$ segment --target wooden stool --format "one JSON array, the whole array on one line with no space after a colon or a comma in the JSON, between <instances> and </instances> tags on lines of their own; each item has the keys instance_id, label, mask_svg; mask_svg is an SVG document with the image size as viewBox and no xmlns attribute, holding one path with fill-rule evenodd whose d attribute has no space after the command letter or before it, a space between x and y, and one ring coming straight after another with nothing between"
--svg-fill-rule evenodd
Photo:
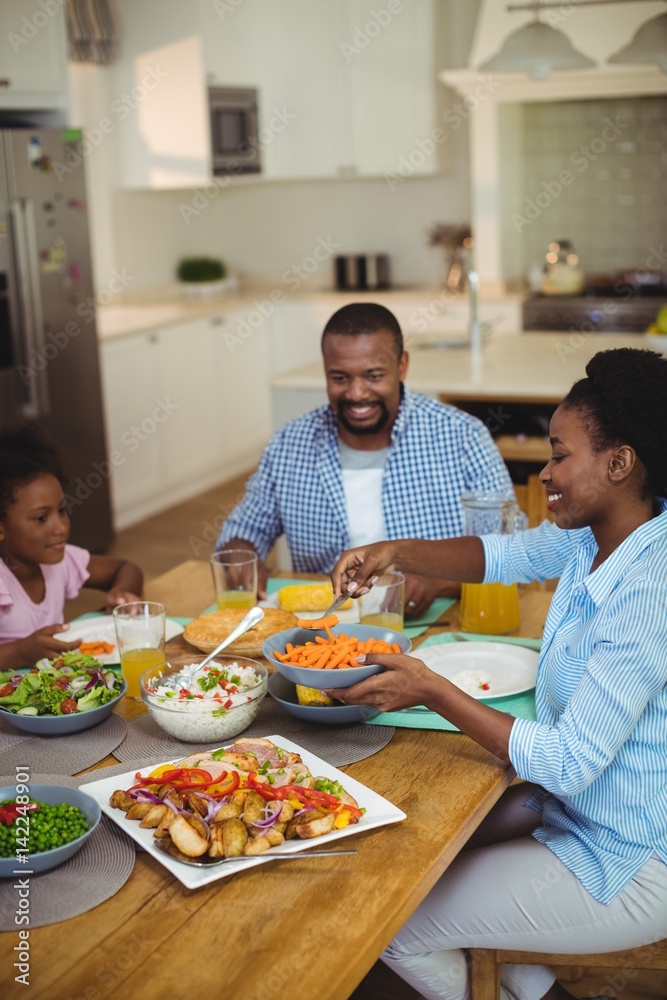
<instances>
[{"instance_id":1,"label":"wooden stool","mask_svg":"<svg viewBox=\"0 0 667 1000\"><path fill-rule=\"evenodd\" d=\"M508 964L546 965L552 967L621 969L624 981L615 991L619 996L632 996L622 992L632 977L627 975L627 971L646 970L667 971L667 938L639 948L602 954L569 955L486 949L470 949L470 956L472 1000L498 1000L500 993L500 965ZM667 975L664 992L667 997Z\"/></svg>"}]
</instances>

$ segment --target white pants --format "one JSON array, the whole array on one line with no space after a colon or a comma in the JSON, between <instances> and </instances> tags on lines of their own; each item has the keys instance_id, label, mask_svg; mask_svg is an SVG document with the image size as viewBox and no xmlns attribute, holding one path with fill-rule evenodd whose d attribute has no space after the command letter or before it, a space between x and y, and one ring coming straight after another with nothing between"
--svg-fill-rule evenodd
<instances>
[{"instance_id":1,"label":"white pants","mask_svg":"<svg viewBox=\"0 0 667 1000\"><path fill-rule=\"evenodd\" d=\"M522 806L536 788L525 783L508 789L468 844L384 952L381 959L428 1000L470 1000L467 948L492 948L572 954L599 953L634 948L667 937L667 866L654 854L624 890L607 905L597 902L553 853L528 834L541 822L539 814ZM502 1000L540 1000L556 980L552 970L539 966L502 966L501 991Z\"/></svg>"}]
</instances>

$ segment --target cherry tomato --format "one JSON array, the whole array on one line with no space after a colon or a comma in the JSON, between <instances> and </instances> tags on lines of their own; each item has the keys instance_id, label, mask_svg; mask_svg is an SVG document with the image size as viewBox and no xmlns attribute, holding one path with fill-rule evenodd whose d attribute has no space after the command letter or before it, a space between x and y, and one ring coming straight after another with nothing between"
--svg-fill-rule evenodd
<instances>
[{"instance_id":1,"label":"cherry tomato","mask_svg":"<svg viewBox=\"0 0 667 1000\"><path fill-rule=\"evenodd\" d=\"M0 697L5 697L10 695L14 692L15 688L10 682L0 687Z\"/></svg>"},{"instance_id":2,"label":"cherry tomato","mask_svg":"<svg viewBox=\"0 0 667 1000\"><path fill-rule=\"evenodd\" d=\"M77 703L75 699L71 698L66 698L61 702L60 706L62 714L71 714L77 712Z\"/></svg>"}]
</instances>

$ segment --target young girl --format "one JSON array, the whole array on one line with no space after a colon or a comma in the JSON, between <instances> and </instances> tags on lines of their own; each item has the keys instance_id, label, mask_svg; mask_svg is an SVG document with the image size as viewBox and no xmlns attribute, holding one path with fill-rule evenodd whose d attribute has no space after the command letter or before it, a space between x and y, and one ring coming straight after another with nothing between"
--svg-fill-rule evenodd
<instances>
[{"instance_id":1,"label":"young girl","mask_svg":"<svg viewBox=\"0 0 667 1000\"><path fill-rule=\"evenodd\" d=\"M388 711L425 703L513 767L525 783L512 787L387 949L382 958L427 998L468 999L469 991L465 949L472 947L575 954L629 949L667 937L667 475L667 359L646 350L622 349L596 354L551 420L552 457L540 474L555 522L515 535L467 537L437 542L415 540L379 543L344 553L332 574L335 593L365 591L377 575L394 568L467 582L523 582L560 576L545 627L536 683L536 722L515 719L473 699L410 656L376 657L387 670L335 696ZM547 967L505 966L501 975L503 998L563 1000L570 997Z\"/></svg>"},{"instance_id":2,"label":"young girl","mask_svg":"<svg viewBox=\"0 0 667 1000\"><path fill-rule=\"evenodd\" d=\"M106 604L108 612L119 604L139 599L143 578L140 569L131 562L92 554L81 548L66 544L71 526L63 490L65 481L57 453L35 425L28 425L0 432L0 668L5 670L33 664L42 657L52 657L77 647L80 641L64 642L53 637L69 627L62 624L65 599L75 598L83 586L107 591Z\"/></svg>"}]
</instances>

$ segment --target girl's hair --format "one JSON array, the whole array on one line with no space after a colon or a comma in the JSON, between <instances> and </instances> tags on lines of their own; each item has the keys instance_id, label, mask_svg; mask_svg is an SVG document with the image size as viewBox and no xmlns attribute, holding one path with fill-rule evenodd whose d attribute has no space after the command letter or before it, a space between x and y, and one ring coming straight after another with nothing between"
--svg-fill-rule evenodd
<instances>
[{"instance_id":1,"label":"girl's hair","mask_svg":"<svg viewBox=\"0 0 667 1000\"><path fill-rule=\"evenodd\" d=\"M587 376L574 384L562 403L565 408L580 410L586 417L593 447L597 451L624 444L631 445L646 469L645 494L667 496L667 358L650 350L626 348L598 352L585 367Z\"/></svg>"},{"instance_id":2,"label":"girl's hair","mask_svg":"<svg viewBox=\"0 0 667 1000\"><path fill-rule=\"evenodd\" d=\"M5 518L8 507L14 502L17 489L45 474L53 475L65 489L66 481L59 452L38 424L27 423L18 426L4 427L0 430L0 519Z\"/></svg>"}]
</instances>

